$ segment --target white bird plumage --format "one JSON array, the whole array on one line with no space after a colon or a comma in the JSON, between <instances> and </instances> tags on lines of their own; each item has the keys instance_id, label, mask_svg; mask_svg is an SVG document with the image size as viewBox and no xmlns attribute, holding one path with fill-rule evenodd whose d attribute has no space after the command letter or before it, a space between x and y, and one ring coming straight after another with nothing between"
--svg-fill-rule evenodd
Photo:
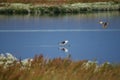
<instances>
[{"instance_id":1,"label":"white bird plumage","mask_svg":"<svg viewBox=\"0 0 120 80\"><path fill-rule=\"evenodd\" d=\"M104 22L101 20L100 19L99 24L101 24L103 28L107 28L108 26L108 22Z\"/></svg>"},{"instance_id":2,"label":"white bird plumage","mask_svg":"<svg viewBox=\"0 0 120 80\"><path fill-rule=\"evenodd\" d=\"M68 44L69 41L67 40L65 40L61 42L60 41L59 45L64 46L67 44Z\"/></svg>"},{"instance_id":3,"label":"white bird plumage","mask_svg":"<svg viewBox=\"0 0 120 80\"><path fill-rule=\"evenodd\" d=\"M64 47L59 47L59 49L67 53L68 51L68 49Z\"/></svg>"}]
</instances>

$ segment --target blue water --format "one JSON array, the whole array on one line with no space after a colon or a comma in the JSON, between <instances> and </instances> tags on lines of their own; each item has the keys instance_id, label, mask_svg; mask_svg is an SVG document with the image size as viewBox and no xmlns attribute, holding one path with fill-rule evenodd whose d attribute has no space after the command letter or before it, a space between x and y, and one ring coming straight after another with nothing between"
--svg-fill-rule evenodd
<instances>
[{"instance_id":1,"label":"blue water","mask_svg":"<svg viewBox=\"0 0 120 80\"><path fill-rule=\"evenodd\" d=\"M21 59L27 58L31 58L35 56L37 54L42 54L47 58L65 57L69 54L71 54L73 60L92 60L96 59L99 63L102 63L108 61L112 63L120 63L120 13L118 12L107 12L103 13L92 13L86 14L70 15L50 16L33 16L27 15L22 16L14 15L10 16L4 15L0 15L0 53L4 53L9 52L11 53L18 58L23 58ZM68 49L68 52L65 52L59 49L59 42L63 41L64 40L69 40L68 45L64 46ZM101 25L98 23L101 18L104 21L108 21L109 23L108 27L107 29L103 29Z\"/></svg>"}]
</instances>

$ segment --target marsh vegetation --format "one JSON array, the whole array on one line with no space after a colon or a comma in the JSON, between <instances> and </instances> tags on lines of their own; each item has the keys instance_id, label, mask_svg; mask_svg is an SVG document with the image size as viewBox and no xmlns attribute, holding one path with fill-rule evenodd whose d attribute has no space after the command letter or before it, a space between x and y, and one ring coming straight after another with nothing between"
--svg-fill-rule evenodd
<instances>
[{"instance_id":1,"label":"marsh vegetation","mask_svg":"<svg viewBox=\"0 0 120 80\"><path fill-rule=\"evenodd\" d=\"M85 80L119 80L120 78L120 66L119 64L117 65L114 64L114 65L107 62L104 63L100 65L98 65L96 61L81 60L77 61L73 61L69 58L58 58L50 59L46 58L42 55L36 55L33 59L19 60L14 57L10 54L7 54L7 56L4 56L3 54L1 55L0 56L0 80L80 80L78 79Z\"/></svg>"},{"instance_id":2,"label":"marsh vegetation","mask_svg":"<svg viewBox=\"0 0 120 80\"><path fill-rule=\"evenodd\" d=\"M47 4L52 5L50 4L54 5L52 4L58 4L56 5L61 4L66 4L79 3L79 2L82 3L95 2L108 2L112 1L116 3L119 3L120 1L118 0L0 0L0 3L26 3L39 4Z\"/></svg>"},{"instance_id":3,"label":"marsh vegetation","mask_svg":"<svg viewBox=\"0 0 120 80\"><path fill-rule=\"evenodd\" d=\"M120 5L119 1L115 2L116 1L104 2L96 2L90 3L89 1L86 3L82 3L82 1L76 1L76 4L75 2L71 2L71 4L68 0L68 2L65 2L63 1L62 5L61 2L57 1L54 2L56 3L51 3L51 1L41 2L36 3L38 4L34 3L28 2L27 3L21 2L18 1L17 3L12 3L17 1L10 2L9 1L9 0L7 1L9 2L4 3L5 2L1 3L0 4L0 13L3 14L56 14L71 13L76 13L91 12L106 11L120 11Z\"/></svg>"}]
</instances>

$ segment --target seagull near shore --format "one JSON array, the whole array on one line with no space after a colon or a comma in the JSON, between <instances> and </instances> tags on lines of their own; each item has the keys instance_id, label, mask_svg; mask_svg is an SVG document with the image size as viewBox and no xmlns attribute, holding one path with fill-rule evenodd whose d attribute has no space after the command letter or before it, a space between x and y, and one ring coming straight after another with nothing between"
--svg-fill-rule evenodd
<instances>
[{"instance_id":1,"label":"seagull near shore","mask_svg":"<svg viewBox=\"0 0 120 80\"><path fill-rule=\"evenodd\" d=\"M63 46L67 45L69 41L67 40L65 40L61 42L60 41L59 45Z\"/></svg>"},{"instance_id":2,"label":"seagull near shore","mask_svg":"<svg viewBox=\"0 0 120 80\"><path fill-rule=\"evenodd\" d=\"M103 22L101 19L99 22L103 27L104 29L108 27L108 22Z\"/></svg>"}]
</instances>

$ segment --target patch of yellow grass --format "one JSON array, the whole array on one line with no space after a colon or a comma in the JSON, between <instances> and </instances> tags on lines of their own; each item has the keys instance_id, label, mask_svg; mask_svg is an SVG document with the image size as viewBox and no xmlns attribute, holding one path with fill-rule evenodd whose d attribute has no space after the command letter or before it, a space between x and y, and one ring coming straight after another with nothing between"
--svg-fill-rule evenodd
<instances>
[{"instance_id":1,"label":"patch of yellow grass","mask_svg":"<svg viewBox=\"0 0 120 80\"><path fill-rule=\"evenodd\" d=\"M33 60L28 60L28 64L24 65L23 64L21 61L16 61L6 68L4 68L4 64L0 65L0 80L81 80L79 79L84 80L120 80L120 65L115 65L107 63L101 64L103 65L99 65L94 61L92 61L94 62L85 60L77 61L73 61L69 58L64 58L46 59L42 56L44 55L38 55L40 56L35 56Z\"/></svg>"}]
</instances>

